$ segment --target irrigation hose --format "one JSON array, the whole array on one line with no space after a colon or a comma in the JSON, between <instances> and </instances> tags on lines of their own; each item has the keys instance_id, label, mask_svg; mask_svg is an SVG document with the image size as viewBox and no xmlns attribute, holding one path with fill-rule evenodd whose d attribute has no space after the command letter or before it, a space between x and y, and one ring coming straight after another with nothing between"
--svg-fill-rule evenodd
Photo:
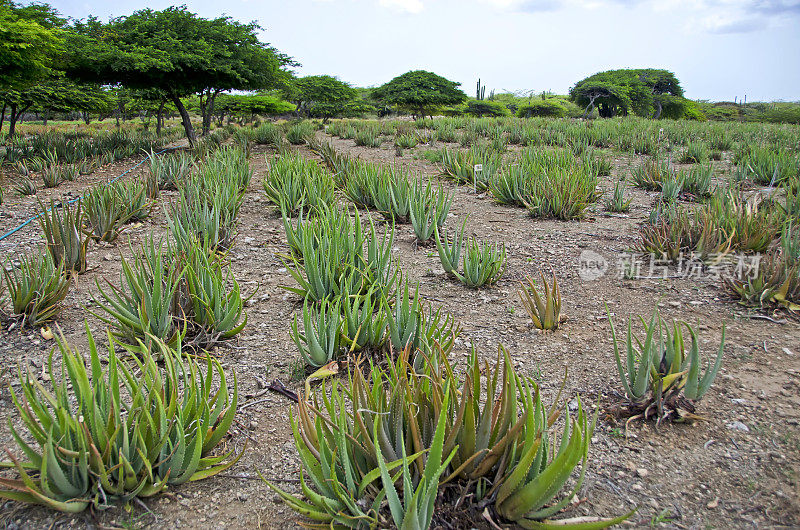
<instances>
[{"instance_id":1,"label":"irrigation hose","mask_svg":"<svg viewBox=\"0 0 800 530\"><path fill-rule=\"evenodd\" d=\"M50 212L51 207L49 207L38 214L31 217L15 228L0 236L0 241L1 241L14 234L38 218ZM146 157L136 164L121 174L106 183L106 185L112 184L124 176L143 164L150 159L152 153L148 153ZM178 146L163 149L153 154L158 155L167 151L179 148ZM88 191L78 197L70 200L65 204L71 204L80 200Z\"/></svg>"}]
</instances>

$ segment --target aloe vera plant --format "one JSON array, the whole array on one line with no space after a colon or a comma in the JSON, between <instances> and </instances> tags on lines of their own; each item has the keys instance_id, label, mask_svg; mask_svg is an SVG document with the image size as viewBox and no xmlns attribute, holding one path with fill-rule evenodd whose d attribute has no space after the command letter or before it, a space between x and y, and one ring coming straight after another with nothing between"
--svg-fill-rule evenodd
<instances>
[{"instance_id":1,"label":"aloe vera plant","mask_svg":"<svg viewBox=\"0 0 800 530\"><path fill-rule=\"evenodd\" d=\"M417 284L412 296L408 280L402 288L398 288L393 307L386 307L389 338L392 347L396 350L403 350L410 346L412 350L418 347L422 328L422 307L419 297L419 285Z\"/></svg>"},{"instance_id":2,"label":"aloe vera plant","mask_svg":"<svg viewBox=\"0 0 800 530\"><path fill-rule=\"evenodd\" d=\"M90 237L96 241L112 242L117 239L129 219L127 206L122 202L123 200L114 187L104 186L96 186L91 189L82 197L81 202L89 227Z\"/></svg>"},{"instance_id":3,"label":"aloe vera plant","mask_svg":"<svg viewBox=\"0 0 800 530\"><path fill-rule=\"evenodd\" d=\"M4 283L7 289L12 313L22 317L22 324L34 327L40 326L54 319L61 310L61 305L69 291L72 282L66 275L62 264L56 264L49 253L45 252L32 257L22 256L18 267L7 266L3 270Z\"/></svg>"},{"instance_id":4,"label":"aloe vera plant","mask_svg":"<svg viewBox=\"0 0 800 530\"><path fill-rule=\"evenodd\" d=\"M387 339L387 324L386 309L382 301L382 292L374 285L363 295L355 295L341 298L342 324L341 339L350 352L375 351L383 347Z\"/></svg>"},{"instance_id":5,"label":"aloe vera plant","mask_svg":"<svg viewBox=\"0 0 800 530\"><path fill-rule=\"evenodd\" d=\"M329 173L323 171L315 161L310 161L297 154L285 154L275 157L269 161L269 170L263 182L266 197L268 201L284 209L291 214L295 214L300 210L317 207L334 202L333 189L333 181Z\"/></svg>"},{"instance_id":6,"label":"aloe vera plant","mask_svg":"<svg viewBox=\"0 0 800 530\"><path fill-rule=\"evenodd\" d=\"M210 454L228 432L236 412L238 397L235 374L231 396L225 372L218 361L208 357L205 370L180 350L180 341L175 350L158 341L153 345L164 366L160 368L153 355L146 349L142 360L134 359L130 366L118 359L111 341L108 352L108 364L103 368L97 346L87 323L88 357L69 346L63 336L57 337L58 353L65 369L55 370L54 349L47 367L54 387L52 395L30 373L19 373L20 391L10 391L27 434L24 438L12 424L11 432L25 458L8 453L11 460L2 464L17 469L20 479L0 478L0 498L38 504L63 512L80 512L90 506L100 510L116 503L129 503L133 498L153 496L171 486L207 478L226 470L238 460L233 451L217 456ZM219 381L217 390L213 389L214 380Z\"/></svg>"},{"instance_id":7,"label":"aloe vera plant","mask_svg":"<svg viewBox=\"0 0 800 530\"><path fill-rule=\"evenodd\" d=\"M490 180L488 185L489 191L495 200L500 204L520 206L524 206L525 202L529 200L533 191L532 184L528 168L518 164L514 164L503 168L502 172L494 178Z\"/></svg>"},{"instance_id":8,"label":"aloe vera plant","mask_svg":"<svg viewBox=\"0 0 800 530\"><path fill-rule=\"evenodd\" d=\"M154 203L147 198L147 194L146 185L142 182L134 180L132 181L121 181L115 184L113 188L116 195L124 210L123 218L130 222L140 222L147 218L151 213Z\"/></svg>"},{"instance_id":9,"label":"aloe vera plant","mask_svg":"<svg viewBox=\"0 0 800 530\"><path fill-rule=\"evenodd\" d=\"M36 185L35 184L28 174L21 174L15 178L13 182L13 189L20 195L24 196L28 196L35 195L37 191Z\"/></svg>"},{"instance_id":10,"label":"aloe vera plant","mask_svg":"<svg viewBox=\"0 0 800 530\"><path fill-rule=\"evenodd\" d=\"M244 311L245 298L243 298L239 285L229 267L225 268L201 248L196 248L186 260L184 281L191 308L190 316L198 331L198 343L208 346L219 340L228 339L240 333L247 324L247 315Z\"/></svg>"},{"instance_id":11,"label":"aloe vera plant","mask_svg":"<svg viewBox=\"0 0 800 530\"><path fill-rule=\"evenodd\" d=\"M67 202L63 202L58 206L51 198L49 210L39 201L40 215L38 219L46 240L47 248L56 263L62 263L68 274L81 274L87 270L86 255L89 239L83 232L84 216L80 200L73 207Z\"/></svg>"},{"instance_id":12,"label":"aloe vera plant","mask_svg":"<svg viewBox=\"0 0 800 530\"><path fill-rule=\"evenodd\" d=\"M723 282L734 299L741 305L766 310L773 310L777 308L783 308L791 312L800 312L800 263L794 254L800 246L793 248L789 233L785 231L783 236L781 249L769 252L759 260L757 271L753 275L744 270L735 271L732 275L723 277Z\"/></svg>"},{"instance_id":13,"label":"aloe vera plant","mask_svg":"<svg viewBox=\"0 0 800 530\"><path fill-rule=\"evenodd\" d=\"M311 122L307 121L301 121L289 127L286 133L286 138L292 145L301 145L314 135L314 128Z\"/></svg>"},{"instance_id":14,"label":"aloe vera plant","mask_svg":"<svg viewBox=\"0 0 800 530\"><path fill-rule=\"evenodd\" d=\"M140 343L149 349L156 338L170 346L175 346L182 333L174 317L174 300L181 283L183 270L171 264L171 257L164 249L164 245L151 239L143 245L131 262L122 257L122 270L119 283L116 285L107 280L107 291L102 288L100 282L96 280L99 297L93 297L102 313L92 313L116 330L111 334L127 348L140 351Z\"/></svg>"},{"instance_id":15,"label":"aloe vera plant","mask_svg":"<svg viewBox=\"0 0 800 530\"><path fill-rule=\"evenodd\" d=\"M180 184L184 182L189 176L194 166L194 162L193 157L189 153L182 151L176 153L158 154L151 150L148 154L148 175L146 179L147 198L152 199L157 199L161 190L176 190Z\"/></svg>"},{"instance_id":16,"label":"aloe vera plant","mask_svg":"<svg viewBox=\"0 0 800 530\"><path fill-rule=\"evenodd\" d=\"M415 234L419 242L427 242L434 236L435 227L442 227L450 210L453 198L452 194L448 195L441 184L435 192L430 182L425 185L419 179L414 185L410 198L409 217Z\"/></svg>"},{"instance_id":17,"label":"aloe vera plant","mask_svg":"<svg viewBox=\"0 0 800 530\"><path fill-rule=\"evenodd\" d=\"M558 283L554 272L552 272L552 286L548 284L543 272L540 272L541 284L541 295L532 277L526 277L527 285L521 281L519 295L524 308L530 317L535 327L541 330L553 330L558 328L561 320L561 298Z\"/></svg>"},{"instance_id":18,"label":"aloe vera plant","mask_svg":"<svg viewBox=\"0 0 800 530\"><path fill-rule=\"evenodd\" d=\"M391 253L394 231L391 227L380 237L375 226L371 221L365 234L360 215L356 209L352 218L349 211L342 211L335 207L327 207L318 210L319 215L303 223L291 232L296 249L286 267L299 286L284 288L303 297L316 301L333 298L361 294L375 284L385 293L390 292L397 276L397 272Z\"/></svg>"},{"instance_id":19,"label":"aloe vera plant","mask_svg":"<svg viewBox=\"0 0 800 530\"><path fill-rule=\"evenodd\" d=\"M452 272L460 281L469 287L476 288L492 285L500 279L505 271L507 263L507 255L504 242L499 244L486 242L479 242L475 237L467 239L462 260L462 272Z\"/></svg>"},{"instance_id":20,"label":"aloe vera plant","mask_svg":"<svg viewBox=\"0 0 800 530\"><path fill-rule=\"evenodd\" d=\"M678 421L695 418L695 402L706 394L713 382L721 366L725 341L725 327L723 323L720 346L714 362L702 371L699 343L694 329L685 322L673 322L670 328L655 309L648 325L643 318L639 318L646 331L644 342L637 337L634 342L631 324L629 319L624 360L621 354L610 312L609 318L614 346L614 355L620 379L628 401L620 410L632 419L640 417L645 419L654 418L659 422L668 419ZM687 352L684 345L683 330L684 326L691 336L691 344Z\"/></svg>"},{"instance_id":21,"label":"aloe vera plant","mask_svg":"<svg viewBox=\"0 0 800 530\"><path fill-rule=\"evenodd\" d=\"M56 164L51 164L44 167L41 173L43 184L45 188L54 188L58 186L61 182L63 180L62 176L61 167Z\"/></svg>"},{"instance_id":22,"label":"aloe vera plant","mask_svg":"<svg viewBox=\"0 0 800 530\"><path fill-rule=\"evenodd\" d=\"M438 227L434 226L434 234L437 251L445 273L455 275L458 271L461 254L464 243L464 235L466 222L465 218L459 231L455 235L451 242L449 239L445 230L442 236L440 236Z\"/></svg>"},{"instance_id":23,"label":"aloe vera plant","mask_svg":"<svg viewBox=\"0 0 800 530\"><path fill-rule=\"evenodd\" d=\"M611 197L606 199L605 206L606 210L617 213L624 213L629 211L632 198L625 199L625 188L624 181L616 181Z\"/></svg>"},{"instance_id":24,"label":"aloe vera plant","mask_svg":"<svg viewBox=\"0 0 800 530\"><path fill-rule=\"evenodd\" d=\"M563 411L556 406L544 407L536 382L521 379L515 372L508 353L501 347L494 368L479 361L476 351L469 356L466 379L460 384L443 350L434 347L421 366L411 361L411 347L399 352L386 368L370 363L369 371L354 365L344 382L335 379L328 389L324 382L313 394L307 385L305 399L301 399L291 420L295 444L304 467L300 476L303 499L287 493L267 481L289 507L313 521L300 524L354 528L429 528L438 503L451 504L463 495L489 506L499 519L528 528L572 527L577 528L604 528L625 520L631 513L612 519L548 519L568 506L580 489L588 462L588 448L597 415L590 419L579 402L575 419L567 413L560 441L552 426ZM574 485L558 495L579 465L581 470ZM458 483L457 488L442 488L446 483Z\"/></svg>"},{"instance_id":25,"label":"aloe vera plant","mask_svg":"<svg viewBox=\"0 0 800 530\"><path fill-rule=\"evenodd\" d=\"M396 478L391 476L381 451L376 451L376 457L381 475L381 479L394 523L399 529L415 529L426 530L431 526L439 485L439 478L443 475L455 453L455 448L445 457L444 443L449 395L448 388L445 388L444 399L430 446L427 453L424 469L414 487L402 432L400 438L402 469L401 477L403 498L402 502L395 486ZM377 417L374 422L374 434L373 443L378 444L379 438L378 431L379 421Z\"/></svg>"},{"instance_id":26,"label":"aloe vera plant","mask_svg":"<svg viewBox=\"0 0 800 530\"><path fill-rule=\"evenodd\" d=\"M332 302L324 299L318 305L305 300L302 311L303 330L301 333L296 317L291 326L291 336L297 346L303 360L308 365L316 367L322 366L338 358L340 351L342 325L343 325L339 301Z\"/></svg>"}]
</instances>

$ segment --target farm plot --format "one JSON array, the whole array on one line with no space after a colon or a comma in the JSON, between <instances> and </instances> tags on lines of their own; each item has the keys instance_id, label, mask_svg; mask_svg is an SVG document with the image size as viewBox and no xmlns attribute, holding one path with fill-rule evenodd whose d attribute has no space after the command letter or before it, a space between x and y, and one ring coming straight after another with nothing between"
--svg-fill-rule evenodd
<instances>
[{"instance_id":1,"label":"farm plot","mask_svg":"<svg viewBox=\"0 0 800 530\"><path fill-rule=\"evenodd\" d=\"M318 318L323 310L284 287L302 288L311 254L292 257L281 205L292 228L298 222L289 209L311 218L314 196L300 193L290 205L291 182L280 188L274 172L317 175L301 185L330 204L329 189L314 183L336 183L337 219L347 218L354 229L352 202L358 203L363 234L383 244L395 266L375 267L374 272L398 270L398 293L386 292L387 312L395 315L408 285L410 302L419 300L427 331L414 346L424 349L453 340L448 358L457 374L468 372L472 349L493 368L500 344L508 350L508 367L539 387L544 404L558 402L576 418L599 407L597 426L589 438L587 469L577 494L555 518L594 516L612 518L639 507L629 520L639 527L660 522L684 526L790 525L797 520L800 327L779 298L763 300L755 312L737 304L714 259L723 253L749 264L753 255L778 245L781 237L771 219L781 211L764 207L763 217L725 233L721 224L710 227L719 238L656 237L660 226L679 227L683 207L694 222L697 210L738 209L737 199L720 193L703 203L710 189L727 183L746 169L747 197L762 194L775 175L757 168L764 154L719 141L719 160L710 176L691 173L712 155L680 143L680 135L749 135L749 130L654 131L637 129L593 132L532 121L538 126L516 132L524 121L473 120L432 122L334 122L326 134L312 128L299 135L296 148L285 145L281 135L250 148L248 158L252 177L243 189L231 237L215 239L224 249L225 286L239 285L248 323L228 340L207 341L211 353L238 381L237 413L215 454L243 452L237 463L210 479L171 486L161 495L133 503L130 514L119 508L71 517L14 503L4 505L3 523L20 527L126 525L278 528L300 519L257 474L287 492L300 495L300 462L290 427L291 400L266 388L277 379L302 396L307 369L297 349L311 352L302 313ZM687 322L695 332L705 361L713 361L725 328L725 354L716 380L693 412L701 418L680 423L626 418L613 414L625 395L617 371L609 312L619 339L630 317L637 337L645 337L638 315L649 321L655 307L670 325L673 318ZM90 245L85 272L74 279L57 320L66 340L81 352L89 351L84 319L104 353L107 344L100 289L115 283L136 254L153 239L174 237L176 213L188 198L164 185L149 217L127 227L115 241ZM17 319L3 327L3 379L19 392L16 364L45 385L52 379L46 364L53 345L37 328L21 328ZM455 260L456 275L448 273L435 242L463 231L465 241L504 250L504 265L481 289L470 288L463 260ZM542 273L560 291L561 309L556 329L542 332L533 326L517 292L527 276L542 293ZM470 499L454 507L460 481L442 490L434 527L492 527L472 503L480 494L468 488ZM383 193L369 189L374 180L435 206L430 220L397 202L381 203ZM35 222L0 247L4 260L42 247L41 231ZM34 203L5 201L3 229L29 214ZM17 411L4 389L0 419L21 427ZM547 181L529 177L548 163L565 177ZM500 525L511 511L490 503L489 516ZM641 187L626 183L619 202L612 196L620 178L628 176ZM15 448L8 428L0 432L0 446ZM683 256L706 252L704 263L684 262ZM77 196L84 188L68 182L59 189ZM387 126L395 141L377 142L381 129ZM150 172L143 166L129 177L145 181ZM360 333L333 353L356 348ZM575 471L564 488L567 494L580 475ZM760 222L771 232L743 230ZM390 287L391 277L386 275L375 285ZM346 127L361 128L348 140ZM782 129L768 130L780 142ZM682 183L677 191L669 189L671 180ZM193 319L193 338L202 323ZM326 365L326 355L309 364ZM674 144L675 156L661 150ZM512 143L515 137L536 139Z\"/></svg>"}]
</instances>

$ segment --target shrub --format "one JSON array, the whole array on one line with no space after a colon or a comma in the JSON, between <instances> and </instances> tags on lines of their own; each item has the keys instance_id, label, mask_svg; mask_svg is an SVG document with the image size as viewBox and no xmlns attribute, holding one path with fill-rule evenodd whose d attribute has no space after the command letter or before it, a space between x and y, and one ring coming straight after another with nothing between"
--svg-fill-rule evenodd
<instances>
[{"instance_id":1,"label":"shrub","mask_svg":"<svg viewBox=\"0 0 800 530\"><path fill-rule=\"evenodd\" d=\"M551 117L560 118L566 116L566 109L560 102L553 99L539 100L541 99L534 99L520 105L516 112L516 116L521 118L542 117Z\"/></svg>"},{"instance_id":2,"label":"shrub","mask_svg":"<svg viewBox=\"0 0 800 530\"><path fill-rule=\"evenodd\" d=\"M477 117L489 116L496 117L509 116L510 113L506 106L499 102L488 100L471 100L467 102L466 113Z\"/></svg>"}]
</instances>

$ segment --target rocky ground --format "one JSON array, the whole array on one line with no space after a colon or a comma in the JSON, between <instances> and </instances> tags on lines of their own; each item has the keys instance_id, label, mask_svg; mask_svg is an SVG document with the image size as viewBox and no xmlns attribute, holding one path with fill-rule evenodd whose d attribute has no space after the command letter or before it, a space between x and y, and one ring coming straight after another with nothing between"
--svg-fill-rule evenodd
<instances>
[{"instance_id":1,"label":"rocky ground","mask_svg":"<svg viewBox=\"0 0 800 530\"><path fill-rule=\"evenodd\" d=\"M599 202L586 220L576 222L532 220L523 209L499 206L488 197L445 182L455 195L449 222L454 226L467 216L467 233L506 244L509 258L506 275L495 287L474 291L445 277L434 249L417 246L410 225L397 226L394 251L401 269L419 283L423 298L453 314L464 327L453 354L459 361L474 344L483 355L494 356L500 343L508 347L520 372L538 379L547 398L553 399L568 366L567 401L579 393L588 402L606 404L621 390L614 365L606 303L619 327L631 315L649 316L657 304L665 318L683 319L698 330L703 354L711 357L718 349L723 323L727 325L724 364L715 384L698 408L704 420L688 424L632 423L627 427L602 414L590 448L591 463L579 502L564 514L612 516L638 506L628 525L686 528L789 527L800 524L800 324L778 313L770 320L749 313L729 300L718 278L706 273L691 277L674 267L650 269L645 261L638 278L626 279L621 270L637 240L637 225L649 215L655 194L631 189L632 211L624 215L606 213ZM10 502L0 504L0 528L152 527L157 528L294 528L296 517L258 477L257 471L291 491L298 491L299 466L289 428L290 401L263 388L275 378L298 390L297 350L288 333L290 320L298 313L300 299L280 287L293 284L279 255L287 252L280 217L261 197L261 183L269 150L255 148L250 159L255 174L241 209L239 237L230 257L234 273L246 293L257 290L248 305L249 322L240 337L214 351L225 367L237 373L240 387L240 408L226 448L247 448L240 462L219 477L182 486L132 507L130 514L118 507L99 514L63 515ZM102 337L104 326L90 311L96 281L118 278L120 262L148 233L165 234L163 205L175 198L165 193L150 220L125 232L116 244L90 248L89 271L80 277L58 322L69 341L80 348L85 345L84 319ZM533 329L517 297L519 279L552 268L559 280L566 320L558 331L542 334ZM35 330L21 329L8 320L0 331L0 359L6 384L14 384L16 365L40 375L53 344ZM398 164L434 180L439 170L422 157L423 145L398 158L388 142L380 149L355 147L352 141L327 138L339 149L366 159ZM0 233L4 233L35 212L35 201L7 191L0 213ZM0 258L8 259L42 244L39 227L33 223L0 243ZM137 161L131 159L49 192L77 196L88 186L119 174ZM602 178L604 191L629 170L630 157L608 152L615 164L611 177ZM0 394L0 421L16 421L15 410L4 388ZM0 446L15 450L8 428L1 427ZM586 269L589 261L606 265L602 275ZM124 178L135 178L143 169L137 168ZM302 147L304 156L316 156Z\"/></svg>"}]
</instances>

